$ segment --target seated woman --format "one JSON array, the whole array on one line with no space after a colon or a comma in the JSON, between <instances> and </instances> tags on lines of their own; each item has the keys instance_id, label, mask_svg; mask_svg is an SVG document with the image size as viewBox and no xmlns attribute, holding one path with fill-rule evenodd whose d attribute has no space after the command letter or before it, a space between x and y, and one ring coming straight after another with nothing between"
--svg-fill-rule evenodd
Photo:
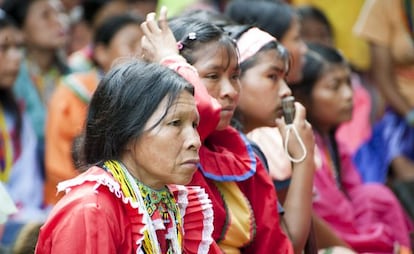
<instances>
[{"instance_id":1,"label":"seated woman","mask_svg":"<svg viewBox=\"0 0 414 254\"><path fill-rule=\"evenodd\" d=\"M159 65L133 61L114 68L102 79L90 102L85 131L79 156L88 170L77 177L59 184L58 189L67 193L55 206L40 233L35 253L208 253L211 239L213 213L211 207L211 202L202 188L172 184L186 184L190 182L200 160L198 153L201 145L197 128L199 121L199 116L194 98L194 88L183 78L168 68Z\"/></svg>"},{"instance_id":2,"label":"seated woman","mask_svg":"<svg viewBox=\"0 0 414 254\"><path fill-rule=\"evenodd\" d=\"M350 80L351 71L345 59L336 49L318 44L309 44L310 51L307 55L303 73L303 80L291 87L293 94L307 109L307 117L314 129L317 147L317 168L314 180L313 210L332 227L336 233L352 247L356 252L395 253L398 247L406 248L410 246L409 231L413 229L396 198L388 188L381 184L364 184L352 161L350 153L338 141L335 136L338 126L351 118L353 106L353 95Z\"/></svg>"}]
</instances>

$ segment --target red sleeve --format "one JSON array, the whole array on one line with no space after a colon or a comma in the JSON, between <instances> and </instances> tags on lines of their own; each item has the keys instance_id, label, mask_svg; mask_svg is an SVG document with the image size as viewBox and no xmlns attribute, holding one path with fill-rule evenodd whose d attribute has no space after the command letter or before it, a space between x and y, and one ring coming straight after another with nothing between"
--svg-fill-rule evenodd
<instances>
[{"instance_id":1,"label":"red sleeve","mask_svg":"<svg viewBox=\"0 0 414 254\"><path fill-rule=\"evenodd\" d=\"M270 178L270 177L258 159L256 174L245 181L237 183L250 202L255 215L256 225L256 234L253 243L247 247L243 253L268 253L269 250L277 250L277 253L293 253L293 246L279 224L279 220L280 220L278 212L276 191ZM274 191L268 191L272 189Z\"/></svg>"},{"instance_id":2,"label":"red sleeve","mask_svg":"<svg viewBox=\"0 0 414 254\"><path fill-rule=\"evenodd\" d=\"M114 200L108 192L102 190L97 193L80 191L77 187L69 192L56 206L49 217L47 221L41 229L36 249L36 253L58 253L62 254L69 253L132 253L132 247L131 232L125 229L130 229L129 222L123 214L122 208Z\"/></svg>"},{"instance_id":3,"label":"red sleeve","mask_svg":"<svg viewBox=\"0 0 414 254\"><path fill-rule=\"evenodd\" d=\"M198 127L198 131L201 139L203 142L207 136L213 131L215 130L218 123L220 119L221 106L214 98L209 95L207 90L201 81L195 68L187 63L185 59L178 55L165 58L160 63L174 70L178 73L194 86L195 94L195 98L197 106L200 116L200 123Z\"/></svg>"}]
</instances>

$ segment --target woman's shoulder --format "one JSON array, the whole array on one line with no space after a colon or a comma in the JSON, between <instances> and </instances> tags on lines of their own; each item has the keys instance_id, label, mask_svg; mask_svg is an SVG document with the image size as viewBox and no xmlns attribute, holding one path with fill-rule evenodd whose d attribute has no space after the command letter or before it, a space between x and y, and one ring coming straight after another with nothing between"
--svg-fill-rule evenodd
<instances>
[{"instance_id":1,"label":"woman's shoulder","mask_svg":"<svg viewBox=\"0 0 414 254\"><path fill-rule=\"evenodd\" d=\"M201 162L200 169L204 176L215 181L243 181L251 177L255 174L258 164L262 164L258 160L252 147L246 136L230 126L226 129L218 131L214 131L206 140L200 150L200 158Z\"/></svg>"}]
</instances>

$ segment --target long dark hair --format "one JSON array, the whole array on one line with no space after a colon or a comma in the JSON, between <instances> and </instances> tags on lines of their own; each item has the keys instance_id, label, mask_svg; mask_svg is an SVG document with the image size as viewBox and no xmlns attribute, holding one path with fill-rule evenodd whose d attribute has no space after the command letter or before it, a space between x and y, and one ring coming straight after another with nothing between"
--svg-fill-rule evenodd
<instances>
[{"instance_id":1,"label":"long dark hair","mask_svg":"<svg viewBox=\"0 0 414 254\"><path fill-rule=\"evenodd\" d=\"M17 138L20 139L20 137L22 126L22 119L21 110L19 105L14 95L11 87L9 88L0 88L0 101L1 105L5 108L3 109L12 114L15 120L16 132ZM16 28L17 30L17 26L14 21L8 16L0 9L0 31L7 28Z\"/></svg>"},{"instance_id":2,"label":"long dark hair","mask_svg":"<svg viewBox=\"0 0 414 254\"><path fill-rule=\"evenodd\" d=\"M347 65L348 63L344 57L337 49L317 43L308 44L309 51L306 55L306 59L303 68L303 77L301 81L290 86L292 92L296 99L306 105L312 105L312 92L317 82L322 76L328 67L332 65ZM341 166L340 157L335 135L336 131L336 128L332 128L329 132L328 138L331 146L330 151L336 172L337 176L337 186L342 189L341 178ZM307 115L309 121L312 125L312 115L310 111Z\"/></svg>"},{"instance_id":3,"label":"long dark hair","mask_svg":"<svg viewBox=\"0 0 414 254\"><path fill-rule=\"evenodd\" d=\"M167 97L168 101L167 107L161 120L165 117L169 109L181 92L185 90L194 95L194 88L183 78L175 72L163 66L157 64L138 61L134 61L122 64L113 68L100 82L92 98L89 108L86 124L86 129L83 138L81 142L82 146L80 157L81 163L83 169L87 166L100 164L106 160L119 159L129 142L140 138L144 131L144 127L149 119L157 108L162 100ZM159 123L158 121L152 128L156 127Z\"/></svg>"}]
</instances>

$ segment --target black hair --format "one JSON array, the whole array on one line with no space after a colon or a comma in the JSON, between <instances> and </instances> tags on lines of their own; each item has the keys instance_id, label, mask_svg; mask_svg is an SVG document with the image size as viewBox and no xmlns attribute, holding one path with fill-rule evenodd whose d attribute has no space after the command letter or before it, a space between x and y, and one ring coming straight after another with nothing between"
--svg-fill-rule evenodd
<instances>
[{"instance_id":1,"label":"black hair","mask_svg":"<svg viewBox=\"0 0 414 254\"><path fill-rule=\"evenodd\" d=\"M321 77L324 72L329 65L336 64L340 64L347 65L347 62L345 58L337 49L318 43L308 43L309 52L305 56L305 63L302 70L303 76L302 80L299 82L290 86L293 92L294 92L300 96L305 98L309 97L316 83Z\"/></svg>"},{"instance_id":2,"label":"black hair","mask_svg":"<svg viewBox=\"0 0 414 254\"><path fill-rule=\"evenodd\" d=\"M1 7L9 16L13 18L13 19L16 23L18 27L18 28L22 28L24 25L27 15L28 11L30 7L36 0L5 0L1 6Z\"/></svg>"},{"instance_id":3,"label":"black hair","mask_svg":"<svg viewBox=\"0 0 414 254\"><path fill-rule=\"evenodd\" d=\"M229 54L234 54L238 56L237 46L234 40L229 37L221 28L209 22L203 21L189 17L178 17L173 19L168 23L177 41L182 44L182 48L179 53L186 59L189 64L194 64L196 60L193 55L194 51L198 49L204 44L215 41L224 46L227 50ZM195 38L191 36L193 34Z\"/></svg>"},{"instance_id":4,"label":"black hair","mask_svg":"<svg viewBox=\"0 0 414 254\"><path fill-rule=\"evenodd\" d=\"M226 15L237 23L251 25L255 26L267 32L279 40L282 40L284 36L291 26L292 21L296 14L293 8L286 3L277 1L256 1L234 0L227 5L225 12Z\"/></svg>"},{"instance_id":5,"label":"black hair","mask_svg":"<svg viewBox=\"0 0 414 254\"><path fill-rule=\"evenodd\" d=\"M82 12L82 19L90 26L92 26L96 17L99 12L107 3L111 2L111 0L83 0L81 4Z\"/></svg>"},{"instance_id":6,"label":"black hair","mask_svg":"<svg viewBox=\"0 0 414 254\"><path fill-rule=\"evenodd\" d=\"M108 18L100 25L99 25L94 33L93 41L95 45L100 44L98 43L108 46L116 34L123 28L128 25L133 24L139 25L145 20L141 16L130 14L122 14L118 15L112 16Z\"/></svg>"},{"instance_id":7,"label":"black hair","mask_svg":"<svg viewBox=\"0 0 414 254\"><path fill-rule=\"evenodd\" d=\"M236 25L237 23L222 13L214 10L206 9L197 9L195 10L191 10L187 11L180 15L180 16L185 17L196 19L200 21L207 22L211 23L221 28L232 24Z\"/></svg>"},{"instance_id":8,"label":"black hair","mask_svg":"<svg viewBox=\"0 0 414 254\"><path fill-rule=\"evenodd\" d=\"M90 102L85 131L83 138L81 138L82 145L80 158L85 166L95 165L100 164L107 160L115 159L119 159L129 142L139 139L145 130L143 130L148 120L156 110L163 99L168 97L168 103L163 116L151 129L157 126L166 115L171 106L182 91L187 91L194 95L194 88L185 79L175 72L166 67L152 63L147 63L140 61L133 61L118 65L105 75L99 84Z\"/></svg>"},{"instance_id":9,"label":"black hair","mask_svg":"<svg viewBox=\"0 0 414 254\"><path fill-rule=\"evenodd\" d=\"M18 139L20 139L20 137L22 126L22 121L21 110L19 105L13 93L12 88L0 88L0 102L3 107L7 110L14 116L16 120L15 125L16 123L16 134ZM0 8L0 33L3 29L10 28L18 28L16 24L13 19L9 16L2 10Z\"/></svg>"}]
</instances>

